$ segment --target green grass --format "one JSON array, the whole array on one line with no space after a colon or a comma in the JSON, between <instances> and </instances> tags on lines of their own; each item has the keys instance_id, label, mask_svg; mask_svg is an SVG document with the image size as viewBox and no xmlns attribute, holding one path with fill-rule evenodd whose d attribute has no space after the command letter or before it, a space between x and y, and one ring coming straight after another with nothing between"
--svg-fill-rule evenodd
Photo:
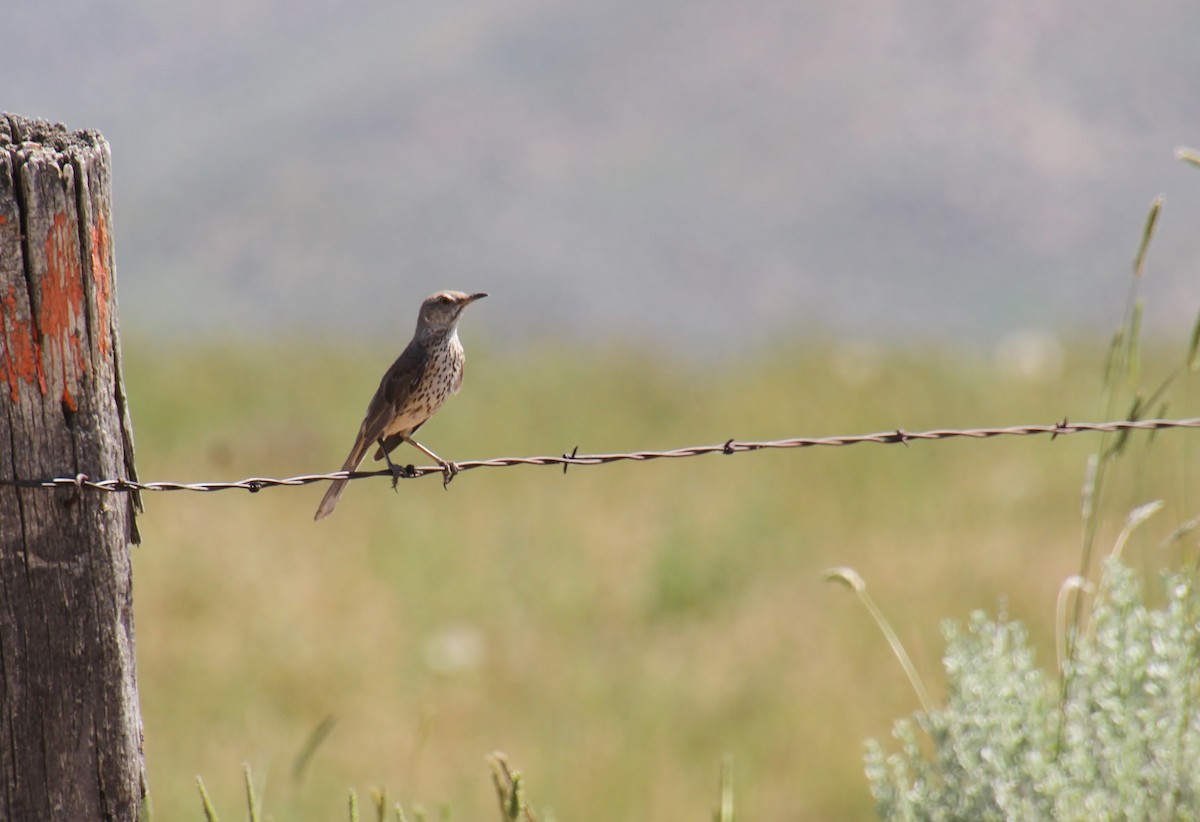
<instances>
[{"instance_id":1,"label":"green grass","mask_svg":"<svg viewBox=\"0 0 1200 822\"><path fill-rule=\"evenodd\" d=\"M250 764L261 804L275 819L346 819L346 791L381 786L403 807L449 805L452 820L493 819L498 813L485 755L503 749L526 775L526 793L538 818L652 820L712 818L722 762L733 756L739 819L867 818L874 804L863 773L863 739L886 736L894 719L919 707L907 679L861 606L820 576L830 566L852 565L866 580L937 700L942 698L940 624L998 604L1026 625L1041 665L1054 660L1054 600L1062 580L1078 571L1084 535L1079 502L1085 462L1099 439L1079 436L782 451L601 467L485 469L464 473L444 492L437 477L402 482L395 494L384 479L353 483L331 519L311 521L323 488L148 495L135 567L137 651L149 775L155 819L203 819L195 774L227 819L245 811L242 762ZM989 360L935 349L880 352L867 370L847 375L837 348L815 342L714 364L653 359L640 350L497 350L467 331L466 389L421 431L423 442L450 459L631 450L752 439L1099 419L1103 414L1101 348L1069 350L1062 378L1031 382L1005 376ZM124 346L142 479L193 481L334 470L344 457L369 397L399 344L324 352L316 343L168 348L131 337ZM1157 546L1173 527L1197 514L1195 431L1134 437L1137 444L1109 473L1096 544L1111 544L1133 506L1162 497L1167 505L1126 547L1127 562L1153 569L1180 556ZM331 714L335 722L296 783L291 768L310 734ZM1143 380L1151 386L1177 359L1142 349ZM1176 383L1173 415L1197 409L1194 379Z\"/></svg>"}]
</instances>

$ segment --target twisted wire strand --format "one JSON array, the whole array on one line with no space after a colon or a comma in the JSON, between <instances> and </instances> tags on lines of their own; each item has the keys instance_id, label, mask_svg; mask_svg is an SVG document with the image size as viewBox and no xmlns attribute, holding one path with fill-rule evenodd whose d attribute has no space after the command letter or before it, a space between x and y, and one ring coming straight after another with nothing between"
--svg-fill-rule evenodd
<instances>
[{"instance_id":1,"label":"twisted wire strand","mask_svg":"<svg viewBox=\"0 0 1200 822\"><path fill-rule=\"evenodd\" d=\"M1066 420L1055 424L961 429L938 429L916 432L897 430L861 435L795 438L765 441L746 441L731 439L719 444L686 447L670 450L650 450L624 453L578 454L578 449L556 456L505 457L457 462L459 472L481 468L498 468L522 465L561 466L565 474L567 467L602 465L622 461L643 461L692 457L710 454L734 454L769 449L848 446L865 443L906 445L918 441L938 441L956 438L987 439L999 437L1048 435L1052 438L1078 433L1109 433L1187 428L1200 428L1200 418L1113 421L1096 423L1073 423ZM0 479L0 485L28 488L51 488L74 487L110 492L157 491L189 491L208 492L237 489L255 493L266 488L299 486L342 479L354 480L394 476L389 469L371 471L340 471L283 478L253 477L227 482L139 482L121 478L93 479L85 475L39 479ZM401 469L399 478L410 479L445 472L441 466L410 466Z\"/></svg>"}]
</instances>

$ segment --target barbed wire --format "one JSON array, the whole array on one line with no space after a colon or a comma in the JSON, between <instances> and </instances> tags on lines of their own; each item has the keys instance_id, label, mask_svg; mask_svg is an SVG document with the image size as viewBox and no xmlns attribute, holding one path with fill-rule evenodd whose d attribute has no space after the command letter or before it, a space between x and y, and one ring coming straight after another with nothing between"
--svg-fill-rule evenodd
<instances>
[{"instance_id":1,"label":"barbed wire","mask_svg":"<svg viewBox=\"0 0 1200 822\"><path fill-rule=\"evenodd\" d=\"M919 441L938 441L956 438L987 439L999 437L1048 435L1052 438L1078 433L1112 433L1200 427L1200 418L1113 421L1096 423L1072 423L1065 419L1056 424L962 429L939 429L916 432L898 430L862 435L794 438L768 441L745 441L730 439L721 444L686 447L671 450L579 455L577 446L571 453L555 456L504 457L455 463L459 472L482 468L498 468L522 465L561 466L564 472L571 466L592 466L624 461L644 461L693 457L709 454L735 454L762 450L817 447L840 447L866 443L907 445ZM372 478L413 479L432 474L445 474L443 466L420 466L406 465L396 474L387 469L372 471L340 471L283 478L253 477L231 482L140 482L122 478L93 479L84 474L42 479L0 479L0 485L28 488L54 488L71 487L113 492L199 491L206 492L239 489L255 493L266 488L299 486L328 481Z\"/></svg>"}]
</instances>

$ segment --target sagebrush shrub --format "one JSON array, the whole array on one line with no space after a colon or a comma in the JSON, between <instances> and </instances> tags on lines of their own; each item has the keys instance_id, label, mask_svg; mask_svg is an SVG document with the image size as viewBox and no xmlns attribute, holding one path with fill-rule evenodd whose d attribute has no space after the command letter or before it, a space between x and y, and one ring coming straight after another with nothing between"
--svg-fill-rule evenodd
<instances>
[{"instance_id":1,"label":"sagebrush shrub","mask_svg":"<svg viewBox=\"0 0 1200 822\"><path fill-rule=\"evenodd\" d=\"M976 611L965 626L947 623L945 667L949 691L945 707L895 723L901 751L887 755L876 740L867 741L867 773L881 818L908 820L1056 819L1061 820L1200 820L1200 597L1193 574L1164 574L1165 602L1160 608L1147 607L1136 574L1113 559L1104 565L1102 594L1092 608L1090 623L1075 635L1073 660L1065 664L1061 679L1037 668L1022 624L1004 619L993 620Z\"/></svg>"}]
</instances>

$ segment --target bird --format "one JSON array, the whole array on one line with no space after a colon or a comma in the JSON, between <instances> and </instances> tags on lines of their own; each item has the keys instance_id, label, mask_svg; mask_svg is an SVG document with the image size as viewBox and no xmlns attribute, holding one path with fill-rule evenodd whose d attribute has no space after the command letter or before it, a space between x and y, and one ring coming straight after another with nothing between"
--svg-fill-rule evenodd
<instances>
[{"instance_id":1,"label":"bird","mask_svg":"<svg viewBox=\"0 0 1200 822\"><path fill-rule=\"evenodd\" d=\"M376 446L374 460L385 459L393 475L393 485L403 472L390 460L389 453L402 442L407 442L438 463L443 469L445 486L458 473L457 465L447 461L413 439L412 435L441 408L445 401L459 390L463 379L465 354L457 333L458 322L466 306L489 295L484 292L439 291L426 298L421 305L414 337L386 372L369 404L357 436L341 470L355 471L372 445ZM314 520L319 521L331 513L345 489L348 479L337 479L332 482L316 511Z\"/></svg>"}]
</instances>

